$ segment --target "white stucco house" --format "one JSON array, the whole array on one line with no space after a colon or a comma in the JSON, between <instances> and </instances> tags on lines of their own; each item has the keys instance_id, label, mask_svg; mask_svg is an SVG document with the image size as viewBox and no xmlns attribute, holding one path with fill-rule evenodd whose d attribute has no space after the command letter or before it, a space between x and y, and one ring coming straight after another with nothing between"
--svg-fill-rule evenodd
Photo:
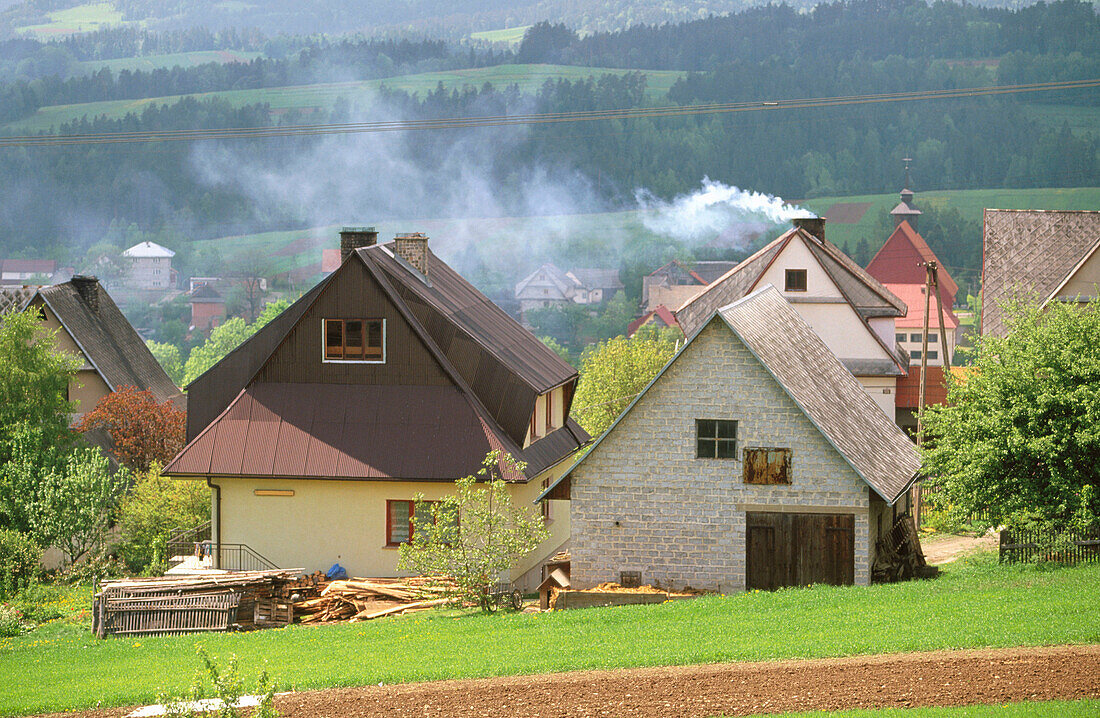
<instances>
[{"instance_id":1,"label":"white stucco house","mask_svg":"<svg viewBox=\"0 0 1100 718\"><path fill-rule=\"evenodd\" d=\"M174 251L150 241L144 241L125 250L122 255L129 263L129 269L127 277L127 283L130 287L138 289L168 289L173 286L171 260L176 255Z\"/></svg>"}]
</instances>

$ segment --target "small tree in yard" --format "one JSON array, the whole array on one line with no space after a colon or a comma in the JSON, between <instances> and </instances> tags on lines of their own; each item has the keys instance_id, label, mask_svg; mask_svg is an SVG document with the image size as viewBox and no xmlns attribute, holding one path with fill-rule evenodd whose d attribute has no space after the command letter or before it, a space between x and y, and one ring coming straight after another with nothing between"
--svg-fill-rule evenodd
<instances>
[{"instance_id":1,"label":"small tree in yard","mask_svg":"<svg viewBox=\"0 0 1100 718\"><path fill-rule=\"evenodd\" d=\"M186 429L186 413L168 402L158 403L150 390L138 391L136 387L127 386L104 396L76 427L81 432L100 427L109 433L114 443L114 452L121 463L132 470L147 471L152 463L166 464L183 448Z\"/></svg>"},{"instance_id":2,"label":"small tree in yard","mask_svg":"<svg viewBox=\"0 0 1100 718\"><path fill-rule=\"evenodd\" d=\"M134 486L123 498L118 513L118 523L120 531L119 555L130 570L155 572L165 567L161 564L166 560L166 536L172 529L193 527L210 520L210 490L204 482L192 480L174 480L160 475L160 465L154 462L147 472L139 476Z\"/></svg>"},{"instance_id":3,"label":"small tree in yard","mask_svg":"<svg viewBox=\"0 0 1100 718\"><path fill-rule=\"evenodd\" d=\"M448 576L455 582L459 595L480 605L483 610L489 611L493 609L490 593L499 576L510 569L549 536L541 517L529 508L513 506L501 471L522 472L524 465L515 461L510 455L494 450L486 456L478 473L456 481L456 493L436 502L426 502L418 495L415 506L411 541L400 546L399 569L431 576Z\"/></svg>"},{"instance_id":4,"label":"small tree in yard","mask_svg":"<svg viewBox=\"0 0 1100 718\"><path fill-rule=\"evenodd\" d=\"M127 487L130 478L124 468L115 474L110 474L108 461L96 448L75 449L69 456L64 467L41 477L42 483L38 493L37 510L37 534L42 537L42 545L56 545L63 550L72 564L90 550L102 543L119 500Z\"/></svg>"},{"instance_id":5,"label":"small tree in yard","mask_svg":"<svg viewBox=\"0 0 1100 718\"><path fill-rule=\"evenodd\" d=\"M949 380L948 405L928 408L923 415L929 440L922 449L926 474L941 477L950 499L964 514L988 508L994 523L1018 523L1036 518L1057 527L1090 528L1100 513L1100 380L1100 299L1082 306L1054 301L1043 309L1034 304L1016 304L1006 307L1009 331L1005 337L979 337L975 347L974 364L963 381Z\"/></svg>"}]
</instances>

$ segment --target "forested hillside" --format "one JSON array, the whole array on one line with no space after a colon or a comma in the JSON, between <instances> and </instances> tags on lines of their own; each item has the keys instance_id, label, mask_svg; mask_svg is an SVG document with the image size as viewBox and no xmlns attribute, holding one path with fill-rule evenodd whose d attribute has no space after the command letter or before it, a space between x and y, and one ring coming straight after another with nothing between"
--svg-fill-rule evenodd
<instances>
[{"instance_id":1,"label":"forested hillside","mask_svg":"<svg viewBox=\"0 0 1100 718\"><path fill-rule=\"evenodd\" d=\"M1011 11L908 0L898 3L851 2L826 5L804 16L785 6L749 10L734 16L579 37L571 29L546 23L532 28L515 56L424 41L287 39L268 41L251 34L181 33L158 39L158 49L198 49L223 41L244 48L265 47L266 57L247 63L66 77L39 71L59 51L71 60L117 55L145 34L116 31L44 45L14 41L25 57L7 63L8 79L0 83L1 113L25 118L44 105L266 87L276 94L284 84L385 77L431 66L464 67L521 61L558 61L689 70L662 98L648 94L645 70L599 78L550 80L535 93L485 84L413 94L393 89L331 105L276 112L264 102L242 105L229 98L169 99L120 119L88 117L54 129L63 134L284 125L308 122L468 117L740 102L758 103L756 111L490 129L217 142L0 148L0 184L9 189L0 200L0 251L41 250L62 237L81 251L112 227L197 238L383 218L569 213L636 207L636 191L663 198L695 190L703 177L792 199L897 191L902 157L913 157L916 189L1100 186L1095 110L1100 104L1096 87L1053 93L775 110L763 104L784 98L834 97L1100 77L1100 28L1091 5L1068 0Z\"/></svg>"}]
</instances>

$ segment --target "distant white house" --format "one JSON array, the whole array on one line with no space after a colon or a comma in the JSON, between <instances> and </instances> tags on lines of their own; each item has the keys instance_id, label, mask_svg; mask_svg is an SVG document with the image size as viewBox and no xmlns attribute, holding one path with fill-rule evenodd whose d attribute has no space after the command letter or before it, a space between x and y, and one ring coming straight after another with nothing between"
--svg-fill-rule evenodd
<instances>
[{"instance_id":1,"label":"distant white house","mask_svg":"<svg viewBox=\"0 0 1100 718\"><path fill-rule=\"evenodd\" d=\"M130 264L129 271L126 284L137 289L168 289L175 285L172 280L173 271L171 264L175 252L158 244L148 241L144 241L127 249L121 254Z\"/></svg>"},{"instance_id":2,"label":"distant white house","mask_svg":"<svg viewBox=\"0 0 1100 718\"><path fill-rule=\"evenodd\" d=\"M618 270L608 269L578 268L565 273L554 265L547 262L516 284L515 295L520 304L521 314L525 315L528 310L569 304L596 305L608 300L624 287L618 276Z\"/></svg>"}]
</instances>

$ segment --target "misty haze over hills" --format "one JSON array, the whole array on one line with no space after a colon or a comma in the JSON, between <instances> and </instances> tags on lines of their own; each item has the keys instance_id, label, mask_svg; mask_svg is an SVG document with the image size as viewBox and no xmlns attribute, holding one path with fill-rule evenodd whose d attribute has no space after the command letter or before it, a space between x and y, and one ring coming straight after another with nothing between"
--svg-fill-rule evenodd
<instances>
[{"instance_id":1,"label":"misty haze over hills","mask_svg":"<svg viewBox=\"0 0 1100 718\"><path fill-rule=\"evenodd\" d=\"M465 0L459 4L445 0L406 0L402 2L380 2L376 0L313 0L305 4L294 0L264 0L260 2L211 2L207 0L115 0L111 3L121 14L122 22L156 32L201 27L216 30L228 28L255 29L268 34L316 34L411 35L458 39L475 32L527 26L540 21L561 22L582 33L617 30L642 23L655 25L707 18L770 3L760 0L685 0L673 4L659 0ZM83 5L79 0L0 0L0 39L11 35L17 28L44 24L49 13ZM970 4L979 6L1020 8L1033 3L1016 0L979 0ZM785 4L798 10L809 10L817 4L814 0L786 0Z\"/></svg>"}]
</instances>

